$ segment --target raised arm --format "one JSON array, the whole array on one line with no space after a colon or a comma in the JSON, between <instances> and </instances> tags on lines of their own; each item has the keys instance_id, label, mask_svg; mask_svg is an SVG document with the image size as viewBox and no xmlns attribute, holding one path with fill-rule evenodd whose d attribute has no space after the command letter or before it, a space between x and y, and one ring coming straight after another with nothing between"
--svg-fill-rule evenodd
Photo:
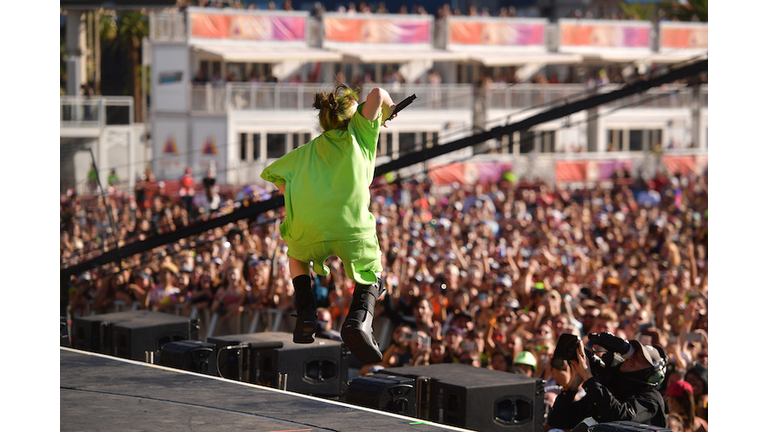
<instances>
[{"instance_id":1,"label":"raised arm","mask_svg":"<svg viewBox=\"0 0 768 432\"><path fill-rule=\"evenodd\" d=\"M392 100L388 92L382 88L376 87L369 93L367 97L361 113L364 118L371 121L375 120L379 116L380 110L383 110L384 118L387 119L396 105Z\"/></svg>"}]
</instances>

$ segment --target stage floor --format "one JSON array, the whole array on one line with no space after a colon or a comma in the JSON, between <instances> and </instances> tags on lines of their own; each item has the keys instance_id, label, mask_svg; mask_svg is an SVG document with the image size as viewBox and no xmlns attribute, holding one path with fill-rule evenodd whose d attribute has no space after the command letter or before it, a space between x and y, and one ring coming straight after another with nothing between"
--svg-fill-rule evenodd
<instances>
[{"instance_id":1,"label":"stage floor","mask_svg":"<svg viewBox=\"0 0 768 432\"><path fill-rule=\"evenodd\" d=\"M217 432L247 431L262 432L324 431L398 431L466 431L462 429L339 402L161 366L61 347L60 352L60 431L194 431Z\"/></svg>"}]
</instances>

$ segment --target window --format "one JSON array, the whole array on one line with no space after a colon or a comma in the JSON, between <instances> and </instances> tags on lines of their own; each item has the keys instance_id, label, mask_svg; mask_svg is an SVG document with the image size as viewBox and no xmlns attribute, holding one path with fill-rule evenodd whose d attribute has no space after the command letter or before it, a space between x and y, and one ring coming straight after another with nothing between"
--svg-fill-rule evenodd
<instances>
[{"instance_id":1,"label":"window","mask_svg":"<svg viewBox=\"0 0 768 432\"><path fill-rule=\"evenodd\" d=\"M380 132L377 149L377 156L387 155L391 156L392 150L392 135L389 133Z\"/></svg>"},{"instance_id":2,"label":"window","mask_svg":"<svg viewBox=\"0 0 768 432\"><path fill-rule=\"evenodd\" d=\"M616 150L639 152L648 151L661 142L662 136L662 129L633 129L628 131L628 143L624 142L622 146Z\"/></svg>"},{"instance_id":3,"label":"window","mask_svg":"<svg viewBox=\"0 0 768 432\"><path fill-rule=\"evenodd\" d=\"M293 149L295 149L309 142L312 138L310 133L296 133L292 134L292 141Z\"/></svg>"},{"instance_id":4,"label":"window","mask_svg":"<svg viewBox=\"0 0 768 432\"><path fill-rule=\"evenodd\" d=\"M286 152L286 134L267 134L267 158L271 159L275 159L283 156Z\"/></svg>"},{"instance_id":5,"label":"window","mask_svg":"<svg viewBox=\"0 0 768 432\"><path fill-rule=\"evenodd\" d=\"M259 160L261 155L261 134L257 133L256 133L252 135L253 139L253 147L252 152L254 161Z\"/></svg>"},{"instance_id":6,"label":"window","mask_svg":"<svg viewBox=\"0 0 768 432\"><path fill-rule=\"evenodd\" d=\"M646 130L629 130L629 151L643 151L643 139L645 135Z\"/></svg>"},{"instance_id":7,"label":"window","mask_svg":"<svg viewBox=\"0 0 768 432\"><path fill-rule=\"evenodd\" d=\"M520 131L520 152L521 154L533 152L535 148L536 138L537 132L528 130L526 131Z\"/></svg>"},{"instance_id":8,"label":"window","mask_svg":"<svg viewBox=\"0 0 768 432\"><path fill-rule=\"evenodd\" d=\"M203 73L203 77L207 80L208 80L212 77L213 71L213 67L210 61L202 60L200 63L199 68ZM195 71L196 75L197 71Z\"/></svg>"},{"instance_id":9,"label":"window","mask_svg":"<svg viewBox=\"0 0 768 432\"><path fill-rule=\"evenodd\" d=\"M607 151L620 151L622 147L622 131L618 129L607 129L606 147Z\"/></svg>"},{"instance_id":10,"label":"window","mask_svg":"<svg viewBox=\"0 0 768 432\"><path fill-rule=\"evenodd\" d=\"M416 141L416 133L399 133L399 151L401 156L404 155L415 152L417 150Z\"/></svg>"},{"instance_id":11,"label":"window","mask_svg":"<svg viewBox=\"0 0 768 432\"><path fill-rule=\"evenodd\" d=\"M651 129L653 130L649 130L650 138L647 149L651 149L658 144L662 144L662 130L660 129Z\"/></svg>"},{"instance_id":12,"label":"window","mask_svg":"<svg viewBox=\"0 0 768 432\"><path fill-rule=\"evenodd\" d=\"M227 63L226 68L227 72L225 78L228 81L245 81L245 63Z\"/></svg>"},{"instance_id":13,"label":"window","mask_svg":"<svg viewBox=\"0 0 768 432\"><path fill-rule=\"evenodd\" d=\"M260 134L240 133L240 160L246 162L250 162L258 160L260 155Z\"/></svg>"},{"instance_id":14,"label":"window","mask_svg":"<svg viewBox=\"0 0 768 432\"><path fill-rule=\"evenodd\" d=\"M240 160L243 161L248 161L248 134L244 133L240 133Z\"/></svg>"},{"instance_id":15,"label":"window","mask_svg":"<svg viewBox=\"0 0 768 432\"><path fill-rule=\"evenodd\" d=\"M438 132L422 132L422 139L421 148L430 148L434 146L438 145Z\"/></svg>"},{"instance_id":16,"label":"window","mask_svg":"<svg viewBox=\"0 0 768 432\"><path fill-rule=\"evenodd\" d=\"M555 131L542 131L540 134L541 144L540 151L546 153L550 153L554 152L555 146Z\"/></svg>"}]
</instances>

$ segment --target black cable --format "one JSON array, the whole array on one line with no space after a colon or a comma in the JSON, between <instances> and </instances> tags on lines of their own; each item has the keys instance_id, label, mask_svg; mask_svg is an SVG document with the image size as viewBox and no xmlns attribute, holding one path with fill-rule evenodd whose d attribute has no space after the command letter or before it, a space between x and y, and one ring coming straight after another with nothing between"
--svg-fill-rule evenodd
<instances>
[{"instance_id":1,"label":"black cable","mask_svg":"<svg viewBox=\"0 0 768 432\"><path fill-rule=\"evenodd\" d=\"M225 237L230 236L233 231L238 231L240 228L232 228L221 236L209 240L205 239L195 241L195 246L188 245L183 247L182 251L187 250L191 250L205 246L220 241ZM277 218L272 218L262 221L252 221L249 225L249 229L256 227L264 226L272 224L281 219ZM152 257L147 260L140 259L139 263L125 268L121 268L121 270L134 270L150 263L156 259ZM107 279L113 276L113 274L107 274L93 280ZM202 237L206 237L210 234L210 230L203 233L198 234L198 238ZM82 258L91 252L90 250L89 252L81 254L77 256L73 256L73 258ZM155 249L163 247L167 248L171 248L172 244L161 246L159 246ZM76 263L69 265L76 265L83 261L79 260L72 260ZM193 237L187 237L188 240ZM174 250L172 253L176 253Z\"/></svg>"},{"instance_id":2,"label":"black cable","mask_svg":"<svg viewBox=\"0 0 768 432\"><path fill-rule=\"evenodd\" d=\"M514 114L518 114L541 109L561 104L593 94L598 93L601 88L616 85L616 83L600 84L593 88L589 88L579 93L574 94L540 104L524 108ZM198 148L189 149L185 152L171 156L165 156L154 159L159 162L184 158L184 162L188 156L198 153L203 150L205 146ZM670 65L668 68L680 67L693 62L704 57L708 57L708 51L675 64ZM108 172L110 169L127 168L145 163L136 161L132 164L121 164L108 167L104 172ZM226 167L220 172L228 172L235 169L235 167ZM226 148L239 142L232 143L228 142L223 144ZM473 129L472 125L455 132ZM391 156L391 153L386 153L381 156ZM195 171L194 176L201 175ZM300 132L303 133L314 133L312 132ZM514 87L514 83L509 87ZM82 180L80 183L86 182ZM637 60L642 62L642 59ZM647 73L646 76L651 75ZM492 120L485 123L492 122ZM503 117L509 117L508 115Z\"/></svg>"},{"instance_id":3,"label":"black cable","mask_svg":"<svg viewBox=\"0 0 768 432\"><path fill-rule=\"evenodd\" d=\"M705 72L708 64L707 59L693 64L676 69L662 76L639 81L609 93L596 95L555 108L543 113L534 115L522 121L503 127L497 127L485 132L481 132L470 137L401 157L394 161L377 166L373 176L379 176L448 153L520 130L526 130L541 123L564 117L573 113L608 103L641 92L668 82ZM209 220L195 226L189 227L136 244L126 245L126 253L138 253L152 248L156 245L171 243L191 234L217 227L242 218L256 216L264 212L284 206L284 197L278 196L265 201L256 202L245 208L239 208L214 220ZM96 258L62 270L60 274L63 278L87 269L114 261L116 257L115 251L109 251Z\"/></svg>"},{"instance_id":4,"label":"black cable","mask_svg":"<svg viewBox=\"0 0 768 432\"><path fill-rule=\"evenodd\" d=\"M650 95L646 97L630 103L617 107L605 112L586 117L585 119L570 123L564 128L568 129L613 113L620 110L636 105L640 105L646 102L656 99L670 97L674 94L678 94L679 88L670 93ZM455 159L440 165L436 165L423 169L421 172L412 174L409 176L399 178L400 181L407 181L434 170L440 169L455 163L465 162L480 154L489 154L490 149L486 148L479 152L477 152L462 158ZM547 133L552 131L540 130L529 136L520 139L520 144L531 142ZM384 184L376 184L371 188L379 188L385 186ZM418 151L412 152L417 153Z\"/></svg>"},{"instance_id":5,"label":"black cable","mask_svg":"<svg viewBox=\"0 0 768 432\"><path fill-rule=\"evenodd\" d=\"M626 108L642 104L655 99L670 97L672 94L676 94L678 91L670 93L649 95L645 97L627 104L617 107L605 112L596 114L566 126L566 128L574 127L613 113ZM419 175L423 175L435 170L442 168L455 163L465 162L480 154L488 154L490 149L485 148L483 151L469 155L463 158L453 160L444 164L431 166L409 176L399 178L398 181L407 181L414 178ZM196 243L195 248L216 242L229 235L235 229L231 229L225 234L212 240L207 240L200 243ZM532 141L550 131L535 131L533 135L521 139L520 142ZM258 222L253 222L253 225L249 225L249 229L255 226L262 226L270 224L283 219L281 218L274 218L266 221ZM375 184L370 187L375 190L382 187L386 184ZM141 261L141 265L129 267L133 269L149 262ZM113 275L102 276L107 279ZM190 245L185 249L193 249Z\"/></svg>"}]
</instances>

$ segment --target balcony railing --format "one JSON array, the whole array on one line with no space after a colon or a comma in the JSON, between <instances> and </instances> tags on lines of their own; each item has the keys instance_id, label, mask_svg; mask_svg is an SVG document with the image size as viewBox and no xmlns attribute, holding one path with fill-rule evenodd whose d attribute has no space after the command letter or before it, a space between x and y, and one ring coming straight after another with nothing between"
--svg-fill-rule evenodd
<instances>
[{"instance_id":1,"label":"balcony railing","mask_svg":"<svg viewBox=\"0 0 768 432\"><path fill-rule=\"evenodd\" d=\"M150 25L150 38L153 42L158 41L186 42L187 34L186 18L185 14L176 12L151 12L149 21Z\"/></svg>"},{"instance_id":2,"label":"balcony railing","mask_svg":"<svg viewBox=\"0 0 768 432\"><path fill-rule=\"evenodd\" d=\"M520 109L561 104L588 96L593 93L581 84L528 84L524 83L511 85L501 84L493 84L487 87L486 101L488 109ZM636 108L690 108L694 98L694 90L690 87L683 85L671 85L652 89L645 92L605 104L603 108L617 108L621 107ZM619 89L620 85L610 84L599 88L599 93L606 93ZM701 106L707 106L707 85L702 85L701 90Z\"/></svg>"},{"instance_id":3,"label":"balcony railing","mask_svg":"<svg viewBox=\"0 0 768 432\"><path fill-rule=\"evenodd\" d=\"M215 113L222 113L228 110L278 110L293 111L310 110L315 92L333 90L330 84L227 83L218 85L209 84L191 86L192 111ZM488 109L511 110L558 105L587 96L591 93L583 84L528 84L492 84L486 87L485 102ZM374 86L380 86L388 90L393 100L399 101L412 94L416 94L417 98L408 110L472 110L475 90L471 84L444 84L440 85L422 84L365 84L361 91L361 98ZM691 108L694 97L694 90L684 85L671 85L655 89L604 105L605 108L633 107L640 108ZM707 85L702 85L701 90L701 107L707 106ZM600 88L599 92L608 92L618 89L620 85L608 85Z\"/></svg>"},{"instance_id":4,"label":"balcony railing","mask_svg":"<svg viewBox=\"0 0 768 432\"><path fill-rule=\"evenodd\" d=\"M192 85L191 90L192 111L215 112L223 112L227 110L310 110L313 102L315 93L323 91L328 92L334 90L331 84L285 84L263 83L230 83L218 85L210 84ZM399 101L414 93L418 97L408 109L437 110L461 110L472 109L472 85L468 84L438 85L420 84L379 85L388 90L393 100ZM379 84L365 84L361 90L361 100L369 90Z\"/></svg>"},{"instance_id":5,"label":"balcony railing","mask_svg":"<svg viewBox=\"0 0 768 432\"><path fill-rule=\"evenodd\" d=\"M113 96L99 97L65 96L60 97L60 127L91 127L98 128L113 125L131 125L134 121L134 102L132 97Z\"/></svg>"}]
</instances>

